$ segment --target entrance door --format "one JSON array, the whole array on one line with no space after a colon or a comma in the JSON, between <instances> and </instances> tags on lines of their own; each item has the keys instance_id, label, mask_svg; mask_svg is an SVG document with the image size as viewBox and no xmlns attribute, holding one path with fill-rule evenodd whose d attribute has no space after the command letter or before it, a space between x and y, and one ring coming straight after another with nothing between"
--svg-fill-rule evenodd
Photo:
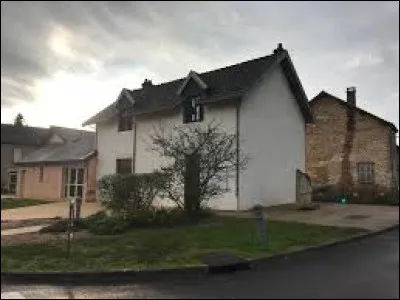
<instances>
[{"instance_id":1,"label":"entrance door","mask_svg":"<svg viewBox=\"0 0 400 300\"><path fill-rule=\"evenodd\" d=\"M65 189L64 193L67 198L75 197L79 197L83 199L84 189L84 168L66 168L64 172L65 172Z\"/></svg>"},{"instance_id":2,"label":"entrance door","mask_svg":"<svg viewBox=\"0 0 400 300\"><path fill-rule=\"evenodd\" d=\"M18 172L16 171L10 171L8 174L8 189L9 193L14 195L16 194L18 179Z\"/></svg>"}]
</instances>

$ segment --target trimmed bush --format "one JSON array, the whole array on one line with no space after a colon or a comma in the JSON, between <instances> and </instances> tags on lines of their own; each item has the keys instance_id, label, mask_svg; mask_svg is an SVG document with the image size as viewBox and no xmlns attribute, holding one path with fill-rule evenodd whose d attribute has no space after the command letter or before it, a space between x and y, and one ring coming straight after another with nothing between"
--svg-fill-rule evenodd
<instances>
[{"instance_id":1,"label":"trimmed bush","mask_svg":"<svg viewBox=\"0 0 400 300\"><path fill-rule=\"evenodd\" d=\"M147 174L116 174L104 176L99 181L100 200L105 208L111 211L113 214L125 217L133 215L138 211L149 210L152 205L155 198L160 192L165 182L165 175L159 172L155 172Z\"/></svg>"}]
</instances>

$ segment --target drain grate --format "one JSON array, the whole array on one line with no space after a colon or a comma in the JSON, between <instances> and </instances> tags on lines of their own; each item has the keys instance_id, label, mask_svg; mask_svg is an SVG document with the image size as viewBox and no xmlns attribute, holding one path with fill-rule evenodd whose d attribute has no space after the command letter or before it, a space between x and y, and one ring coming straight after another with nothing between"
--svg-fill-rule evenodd
<instances>
[{"instance_id":1,"label":"drain grate","mask_svg":"<svg viewBox=\"0 0 400 300\"><path fill-rule=\"evenodd\" d=\"M359 215L355 214L353 215L348 215L344 218L349 219L354 219L352 220L361 219L365 219L371 217L368 215Z\"/></svg>"}]
</instances>

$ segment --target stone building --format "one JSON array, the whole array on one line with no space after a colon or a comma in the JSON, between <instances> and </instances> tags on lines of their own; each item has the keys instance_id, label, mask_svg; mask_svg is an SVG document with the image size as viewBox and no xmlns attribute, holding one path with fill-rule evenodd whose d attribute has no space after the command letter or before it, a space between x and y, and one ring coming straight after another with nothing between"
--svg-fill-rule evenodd
<instances>
[{"instance_id":1,"label":"stone building","mask_svg":"<svg viewBox=\"0 0 400 300\"><path fill-rule=\"evenodd\" d=\"M396 137L397 129L395 125L372 114L358 107L356 101L356 89L352 87L347 89L347 101L342 100L324 91L320 92L317 96L310 101L310 106L315 118L315 123L307 126L306 139L306 169L313 182L316 193L316 198L320 200L334 200L346 195L352 202L367 202L380 197L397 196L399 187L398 164L398 153L396 143Z\"/></svg>"}]
</instances>

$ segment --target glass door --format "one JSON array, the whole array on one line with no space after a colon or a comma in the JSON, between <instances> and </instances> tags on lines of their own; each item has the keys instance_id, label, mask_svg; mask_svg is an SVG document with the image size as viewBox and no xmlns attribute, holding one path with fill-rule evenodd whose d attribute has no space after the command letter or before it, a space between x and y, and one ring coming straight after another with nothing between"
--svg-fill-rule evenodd
<instances>
[{"instance_id":1,"label":"glass door","mask_svg":"<svg viewBox=\"0 0 400 300\"><path fill-rule=\"evenodd\" d=\"M79 197L83 199L84 189L84 169L82 168L66 168L64 172L65 172L64 177L65 175L65 190L64 192L66 197Z\"/></svg>"}]
</instances>

